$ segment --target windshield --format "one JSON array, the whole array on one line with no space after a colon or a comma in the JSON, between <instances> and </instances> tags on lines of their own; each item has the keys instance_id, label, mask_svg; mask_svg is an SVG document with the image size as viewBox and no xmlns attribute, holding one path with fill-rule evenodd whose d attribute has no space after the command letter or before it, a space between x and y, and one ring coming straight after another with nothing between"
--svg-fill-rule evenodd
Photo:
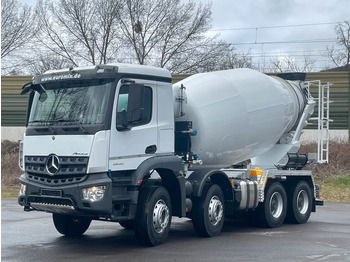
<instances>
[{"instance_id":1,"label":"windshield","mask_svg":"<svg viewBox=\"0 0 350 262\"><path fill-rule=\"evenodd\" d=\"M104 124L108 105L109 95L111 91L111 81L108 81L99 79L97 80L69 81L48 83L40 85L42 90L39 92L35 92L28 124L36 126L59 124L69 125L70 124L84 124L89 125Z\"/></svg>"}]
</instances>

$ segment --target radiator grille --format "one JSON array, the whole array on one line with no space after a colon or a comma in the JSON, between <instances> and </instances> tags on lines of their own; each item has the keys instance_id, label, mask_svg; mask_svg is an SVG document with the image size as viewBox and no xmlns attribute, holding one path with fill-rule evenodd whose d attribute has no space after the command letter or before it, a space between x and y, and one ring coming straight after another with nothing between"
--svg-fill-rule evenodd
<instances>
[{"instance_id":1,"label":"radiator grille","mask_svg":"<svg viewBox=\"0 0 350 262\"><path fill-rule=\"evenodd\" d=\"M48 158L51 156L25 156L25 170L28 174L28 179L36 182L45 184L53 186L55 185L70 184L83 181L86 176L89 157L66 157L58 156L57 172L53 174L49 172L47 167L48 163Z\"/></svg>"}]
</instances>

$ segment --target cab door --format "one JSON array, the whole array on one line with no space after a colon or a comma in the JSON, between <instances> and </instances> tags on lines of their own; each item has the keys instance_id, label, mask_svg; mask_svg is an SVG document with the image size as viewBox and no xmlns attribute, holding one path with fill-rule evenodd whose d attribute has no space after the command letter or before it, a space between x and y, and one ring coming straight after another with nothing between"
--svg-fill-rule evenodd
<instances>
[{"instance_id":1,"label":"cab door","mask_svg":"<svg viewBox=\"0 0 350 262\"><path fill-rule=\"evenodd\" d=\"M128 79L128 81L124 80L119 81L116 92L112 117L112 121L110 147L109 168L111 171L136 169L144 160L155 155L158 149L157 106L157 83L154 81L144 80Z\"/></svg>"}]
</instances>

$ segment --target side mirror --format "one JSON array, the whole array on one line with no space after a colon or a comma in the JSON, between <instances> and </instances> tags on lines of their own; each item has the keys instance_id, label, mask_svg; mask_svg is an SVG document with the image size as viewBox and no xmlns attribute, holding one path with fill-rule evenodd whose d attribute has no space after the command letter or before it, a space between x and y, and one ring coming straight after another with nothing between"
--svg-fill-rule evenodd
<instances>
[{"instance_id":1,"label":"side mirror","mask_svg":"<svg viewBox=\"0 0 350 262\"><path fill-rule=\"evenodd\" d=\"M27 83L22 86L22 90L20 94L22 95L26 94L32 90L32 82L29 82Z\"/></svg>"},{"instance_id":2,"label":"side mirror","mask_svg":"<svg viewBox=\"0 0 350 262\"><path fill-rule=\"evenodd\" d=\"M128 104L127 113L127 121L129 125L138 122L142 120L144 116L144 99L145 87L144 85L136 84L131 84L129 88Z\"/></svg>"},{"instance_id":3,"label":"side mirror","mask_svg":"<svg viewBox=\"0 0 350 262\"><path fill-rule=\"evenodd\" d=\"M44 93L46 93L46 91L42 85L41 84L37 84L37 85L32 84L32 82L29 82L27 83L22 86L22 90L20 94L22 95L26 94L31 91L35 91L39 93L40 95Z\"/></svg>"}]
</instances>

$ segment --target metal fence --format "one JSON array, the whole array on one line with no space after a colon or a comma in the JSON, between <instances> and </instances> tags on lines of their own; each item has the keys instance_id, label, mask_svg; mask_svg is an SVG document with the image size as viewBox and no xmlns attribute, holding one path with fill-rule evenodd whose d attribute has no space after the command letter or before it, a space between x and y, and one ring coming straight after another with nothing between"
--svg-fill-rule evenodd
<instances>
[{"instance_id":1,"label":"metal fence","mask_svg":"<svg viewBox=\"0 0 350 262\"><path fill-rule=\"evenodd\" d=\"M20 96L21 88L26 82L31 82L32 76L2 76L1 79L1 126L25 126L25 121L27 105L28 95Z\"/></svg>"},{"instance_id":2,"label":"metal fence","mask_svg":"<svg viewBox=\"0 0 350 262\"><path fill-rule=\"evenodd\" d=\"M350 88L349 84L350 72L321 72L319 73L307 73L306 81L317 80L321 80L323 84L329 82L333 83L331 89L330 98L333 102L330 107L330 118L334 120L330 125L330 129L335 129L350 130L349 121L350 123L350 94L349 92ZM24 126L26 113L28 95L21 96L20 93L22 85L27 82L31 81L32 76L2 76L1 81L1 117L2 115L1 124L3 126ZM190 75L173 75L173 81L174 83L187 77ZM316 93L316 90L310 90L315 93Z\"/></svg>"}]
</instances>

